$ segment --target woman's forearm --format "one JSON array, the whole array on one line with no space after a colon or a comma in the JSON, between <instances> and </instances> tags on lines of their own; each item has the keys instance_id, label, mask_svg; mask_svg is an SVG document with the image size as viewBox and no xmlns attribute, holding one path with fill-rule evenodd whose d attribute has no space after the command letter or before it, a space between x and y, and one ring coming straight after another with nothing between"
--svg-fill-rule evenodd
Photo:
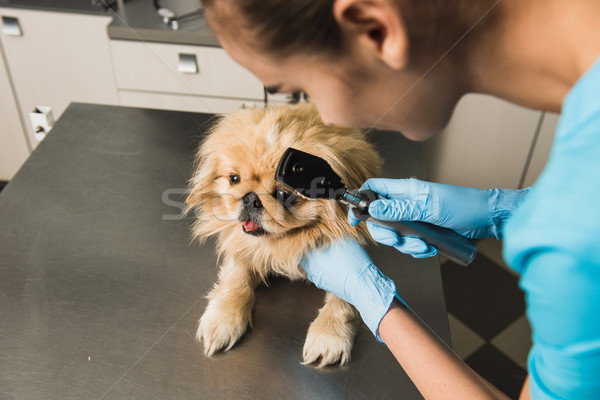
<instances>
[{"instance_id":1,"label":"woman's forearm","mask_svg":"<svg viewBox=\"0 0 600 400\"><path fill-rule=\"evenodd\" d=\"M460 398L477 399L509 399L504 394L488 383L463 362L425 325L409 310L398 302L394 302L380 323L378 331L380 336L426 400L437 399Z\"/></svg>"}]
</instances>

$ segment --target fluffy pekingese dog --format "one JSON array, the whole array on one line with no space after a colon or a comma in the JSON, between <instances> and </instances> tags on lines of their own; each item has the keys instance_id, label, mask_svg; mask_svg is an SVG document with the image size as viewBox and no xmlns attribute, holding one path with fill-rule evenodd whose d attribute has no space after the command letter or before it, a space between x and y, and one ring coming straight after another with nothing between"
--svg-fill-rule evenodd
<instances>
[{"instance_id":1,"label":"fluffy pekingese dog","mask_svg":"<svg viewBox=\"0 0 600 400\"><path fill-rule=\"evenodd\" d=\"M217 238L217 250L221 264L218 281L207 296L209 303L199 322L196 338L203 343L205 354L209 356L221 349L229 350L251 325L251 314L257 285L271 274L282 275L291 279L305 279L305 273L299 263L303 255L318 246L326 246L337 238L349 237L363 244L369 238L363 226L353 227L347 222L347 209L336 201L304 199L279 184L274 179L278 162L287 148L292 147L321 157L327 161L348 187L358 187L367 179L378 175L381 163L379 156L360 130L325 126L313 105L303 104L242 111L224 116L213 126L198 150L196 169L190 183L190 192L187 200L188 210L196 209L198 217L194 226L194 235L201 240L213 235ZM317 363L319 367L335 363L346 364L349 360L359 319L355 308L328 292L324 304L309 328L303 351L304 364Z\"/></svg>"}]
</instances>

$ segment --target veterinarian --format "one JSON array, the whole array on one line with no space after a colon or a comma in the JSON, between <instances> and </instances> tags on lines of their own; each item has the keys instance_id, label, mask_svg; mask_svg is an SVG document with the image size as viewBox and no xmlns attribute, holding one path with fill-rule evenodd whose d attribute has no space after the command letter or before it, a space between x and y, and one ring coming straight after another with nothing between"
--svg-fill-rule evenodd
<instances>
[{"instance_id":1,"label":"veterinarian","mask_svg":"<svg viewBox=\"0 0 600 400\"><path fill-rule=\"evenodd\" d=\"M521 275L520 284L526 294L527 312L533 331L533 343L528 362L528 376L520 397L524 399L600 399L600 206L600 23L600 1L596 0L321 0L203 0L207 18L227 53L261 79L271 93L306 91L327 124L394 129L414 140L425 140L445 127L459 98L470 92L490 94L523 106L562 114L550 160L535 186L528 190L478 190L412 180L369 180L363 185L388 198L371 203L370 213L381 220L421 220L447 227L472 238L495 237L504 239L504 258ZM342 241L309 256L302 263L314 284L354 304L375 336L387 345L426 399L506 398L466 366L413 315L392 282L375 267L366 253L356 243ZM388 231L369 226L374 239L416 257L433 256L437 250L418 240L399 237Z\"/></svg>"}]
</instances>

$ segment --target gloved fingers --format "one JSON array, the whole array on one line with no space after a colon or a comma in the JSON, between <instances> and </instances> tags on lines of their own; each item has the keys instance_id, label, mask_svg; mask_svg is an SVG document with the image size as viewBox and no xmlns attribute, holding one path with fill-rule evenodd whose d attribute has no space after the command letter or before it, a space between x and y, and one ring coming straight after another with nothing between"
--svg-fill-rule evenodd
<instances>
[{"instance_id":1,"label":"gloved fingers","mask_svg":"<svg viewBox=\"0 0 600 400\"><path fill-rule=\"evenodd\" d=\"M355 209L351 207L348 211L348 220L351 226L357 226L362 220L356 217L353 211Z\"/></svg>"},{"instance_id":2,"label":"gloved fingers","mask_svg":"<svg viewBox=\"0 0 600 400\"><path fill-rule=\"evenodd\" d=\"M416 258L424 258L431 257L437 254L437 249L434 247L429 245L421 239L408 237L402 237L394 232L383 227L377 226L367 221L367 226L373 239L379 243L393 247L404 254L408 254Z\"/></svg>"},{"instance_id":3,"label":"gloved fingers","mask_svg":"<svg viewBox=\"0 0 600 400\"><path fill-rule=\"evenodd\" d=\"M369 213L373 218L385 221L414 221L435 222L429 217L429 213L424 210L425 204L417 199L380 199L372 202L369 206ZM359 224L361 220L354 215L353 208L350 208L348 212L348 220L351 225L355 226Z\"/></svg>"},{"instance_id":4,"label":"gloved fingers","mask_svg":"<svg viewBox=\"0 0 600 400\"><path fill-rule=\"evenodd\" d=\"M415 258L427 258L435 256L437 253L437 249L434 247L429 245L425 242L419 239L415 238L411 238L405 237L403 246L401 251L407 254L409 254Z\"/></svg>"},{"instance_id":5,"label":"gloved fingers","mask_svg":"<svg viewBox=\"0 0 600 400\"><path fill-rule=\"evenodd\" d=\"M345 238L336 240L327 246L321 246L310 251L301 258L300 264L306 272L308 279L321 289L325 290L332 293L350 303L354 305L358 295L354 289L358 286L360 286L359 281L363 276L363 272L370 269L376 268L367 252L363 249L361 245L349 238Z\"/></svg>"},{"instance_id":6,"label":"gloved fingers","mask_svg":"<svg viewBox=\"0 0 600 400\"><path fill-rule=\"evenodd\" d=\"M370 189L377 193L381 196L387 197L394 196L408 196L410 192L411 179L391 179L375 178L371 178L364 182L364 183L359 190L365 190Z\"/></svg>"},{"instance_id":7,"label":"gloved fingers","mask_svg":"<svg viewBox=\"0 0 600 400\"><path fill-rule=\"evenodd\" d=\"M300 263L309 275L316 269L320 269L324 265L329 265L333 259L339 261L341 254L353 260L355 264L361 264L365 265L373 262L371 258L361 245L349 238L345 238L334 241L328 246L320 247L312 250L303 256Z\"/></svg>"},{"instance_id":8,"label":"gloved fingers","mask_svg":"<svg viewBox=\"0 0 600 400\"><path fill-rule=\"evenodd\" d=\"M426 202L423 202L418 199L380 199L372 202L369 206L369 214L374 218L384 221L416 221L433 222L429 217L430 213L426 211Z\"/></svg>"},{"instance_id":9,"label":"gloved fingers","mask_svg":"<svg viewBox=\"0 0 600 400\"><path fill-rule=\"evenodd\" d=\"M381 227L370 222L367 222L367 227L371 236L376 242L389 246L399 246L403 244L403 240L398 234L391 230Z\"/></svg>"}]
</instances>

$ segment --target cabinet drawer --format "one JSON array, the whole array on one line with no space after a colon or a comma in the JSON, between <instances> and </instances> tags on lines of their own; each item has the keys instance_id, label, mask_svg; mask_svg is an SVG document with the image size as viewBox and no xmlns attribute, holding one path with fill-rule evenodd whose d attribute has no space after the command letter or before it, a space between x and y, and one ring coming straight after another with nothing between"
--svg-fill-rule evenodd
<instances>
[{"instance_id":1,"label":"cabinet drawer","mask_svg":"<svg viewBox=\"0 0 600 400\"><path fill-rule=\"evenodd\" d=\"M52 108L54 118L58 119L62 113L71 102L79 102L109 104L117 104L117 92L112 69L109 42L105 29L112 19L107 15L93 15L8 8L0 8L0 16L15 19L21 32L21 36L15 36L0 30L0 36L6 64L15 93L15 99L21 114L21 119L32 150L39 144L28 114L40 105Z\"/></svg>"},{"instance_id":2,"label":"cabinet drawer","mask_svg":"<svg viewBox=\"0 0 600 400\"><path fill-rule=\"evenodd\" d=\"M263 107L263 101L256 101L237 99L228 99L186 95L182 95L158 93L149 93L133 91L119 90L119 104L124 106L146 108L183 111L210 113L219 114L235 112L243 108L247 108L256 106Z\"/></svg>"},{"instance_id":3,"label":"cabinet drawer","mask_svg":"<svg viewBox=\"0 0 600 400\"><path fill-rule=\"evenodd\" d=\"M230 58L223 49L219 48L112 40L111 48L118 89L124 89L195 95L203 95L247 99L262 100L264 96L263 87L260 81Z\"/></svg>"}]
</instances>

